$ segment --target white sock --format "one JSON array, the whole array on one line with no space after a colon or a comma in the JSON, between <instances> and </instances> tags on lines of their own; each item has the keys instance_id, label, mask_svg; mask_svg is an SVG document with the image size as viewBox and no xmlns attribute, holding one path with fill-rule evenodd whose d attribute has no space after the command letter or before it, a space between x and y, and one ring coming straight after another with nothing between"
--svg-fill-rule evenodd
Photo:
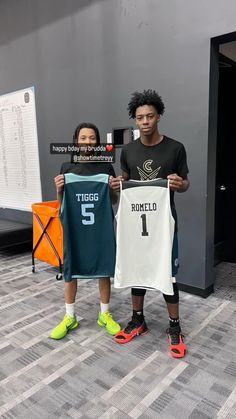
<instances>
[{"instance_id":1,"label":"white sock","mask_svg":"<svg viewBox=\"0 0 236 419\"><path fill-rule=\"evenodd\" d=\"M100 301L101 313L103 313L107 311L109 311L109 303L105 304L101 302Z\"/></svg>"},{"instance_id":2,"label":"white sock","mask_svg":"<svg viewBox=\"0 0 236 419\"><path fill-rule=\"evenodd\" d=\"M75 313L75 303L69 304L65 303L66 310L66 314L71 315L69 316L74 317Z\"/></svg>"}]
</instances>

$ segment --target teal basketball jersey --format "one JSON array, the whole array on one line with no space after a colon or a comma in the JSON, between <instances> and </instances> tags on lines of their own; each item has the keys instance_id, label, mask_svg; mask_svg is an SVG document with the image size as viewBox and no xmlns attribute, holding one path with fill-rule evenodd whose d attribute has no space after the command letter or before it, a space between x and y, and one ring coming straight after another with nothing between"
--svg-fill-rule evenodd
<instances>
[{"instance_id":1,"label":"teal basketball jersey","mask_svg":"<svg viewBox=\"0 0 236 419\"><path fill-rule=\"evenodd\" d=\"M109 176L105 174L101 174L89 176L82 176L69 173L64 175L65 180L63 197L60 212L60 217L63 229L64 261L64 277L65 281L70 281L74 278L94 278L114 276L115 258L115 235L113 225L113 214L109 192Z\"/></svg>"}]
</instances>

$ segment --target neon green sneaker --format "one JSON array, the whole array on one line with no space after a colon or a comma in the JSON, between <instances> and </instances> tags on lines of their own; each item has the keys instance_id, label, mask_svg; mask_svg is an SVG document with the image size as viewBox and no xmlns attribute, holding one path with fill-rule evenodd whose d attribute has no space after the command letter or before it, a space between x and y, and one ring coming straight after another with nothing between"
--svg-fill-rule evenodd
<instances>
[{"instance_id":1,"label":"neon green sneaker","mask_svg":"<svg viewBox=\"0 0 236 419\"><path fill-rule=\"evenodd\" d=\"M107 312L101 313L99 311L99 314L97 322L99 326L104 327L105 327L108 333L112 335L114 335L120 331L121 329L120 325L116 322L114 321L110 312L109 311L105 311Z\"/></svg>"},{"instance_id":2,"label":"neon green sneaker","mask_svg":"<svg viewBox=\"0 0 236 419\"><path fill-rule=\"evenodd\" d=\"M65 337L67 335L68 331L73 330L78 327L78 323L76 318L75 316L73 317L67 314L66 313L63 319L52 331L50 335L50 338L55 339L61 339Z\"/></svg>"}]
</instances>

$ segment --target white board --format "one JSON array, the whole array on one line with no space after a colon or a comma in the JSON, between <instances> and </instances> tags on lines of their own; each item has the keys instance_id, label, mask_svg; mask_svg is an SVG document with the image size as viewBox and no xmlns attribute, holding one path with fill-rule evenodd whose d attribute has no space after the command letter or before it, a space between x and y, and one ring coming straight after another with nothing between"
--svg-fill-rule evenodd
<instances>
[{"instance_id":1,"label":"white board","mask_svg":"<svg viewBox=\"0 0 236 419\"><path fill-rule=\"evenodd\" d=\"M38 145L34 87L18 91L0 96L0 207L29 211L31 210L31 203L42 201Z\"/></svg>"}]
</instances>

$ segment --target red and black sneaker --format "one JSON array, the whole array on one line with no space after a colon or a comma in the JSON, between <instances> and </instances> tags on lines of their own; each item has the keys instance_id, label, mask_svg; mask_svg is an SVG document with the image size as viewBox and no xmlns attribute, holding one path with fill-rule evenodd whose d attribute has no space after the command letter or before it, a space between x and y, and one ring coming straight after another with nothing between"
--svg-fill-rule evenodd
<instances>
[{"instance_id":1,"label":"red and black sneaker","mask_svg":"<svg viewBox=\"0 0 236 419\"><path fill-rule=\"evenodd\" d=\"M140 335L144 335L148 332L148 328L144 319L141 323L136 320L136 318L132 317L132 320L128 323L126 327L118 332L114 337L114 340L118 343L122 344L130 342L134 337Z\"/></svg>"},{"instance_id":2,"label":"red and black sneaker","mask_svg":"<svg viewBox=\"0 0 236 419\"><path fill-rule=\"evenodd\" d=\"M184 336L185 335L181 334L181 329L179 325L177 326L171 327L166 330L167 336L168 334L169 347L170 353L172 357L177 358L181 358L185 356L186 352L186 345L185 345L183 340Z\"/></svg>"}]
</instances>

